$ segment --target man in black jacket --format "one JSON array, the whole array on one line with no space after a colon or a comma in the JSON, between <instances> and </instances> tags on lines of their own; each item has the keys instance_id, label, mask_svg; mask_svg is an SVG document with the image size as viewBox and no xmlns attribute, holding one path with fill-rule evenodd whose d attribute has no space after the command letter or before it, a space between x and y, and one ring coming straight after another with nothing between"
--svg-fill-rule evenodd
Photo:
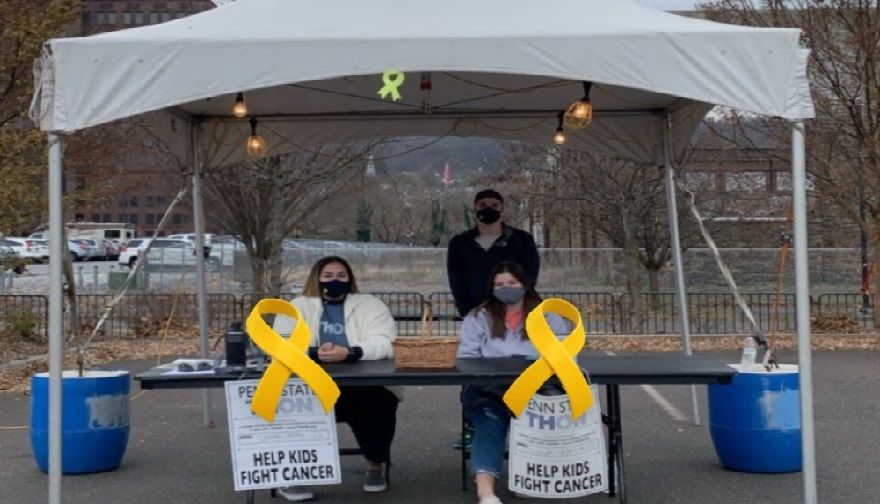
<instances>
[{"instance_id":1,"label":"man in black jacket","mask_svg":"<svg viewBox=\"0 0 880 504\"><path fill-rule=\"evenodd\" d=\"M477 219L477 226L453 237L449 243L447 259L448 278L458 313L463 317L485 300L489 290L489 275L495 265L503 261L514 261L521 265L536 284L539 268L539 255L534 239L528 232L508 226L501 221L501 216L504 209L503 197L496 191L489 189L478 192L473 203Z\"/></svg>"}]
</instances>

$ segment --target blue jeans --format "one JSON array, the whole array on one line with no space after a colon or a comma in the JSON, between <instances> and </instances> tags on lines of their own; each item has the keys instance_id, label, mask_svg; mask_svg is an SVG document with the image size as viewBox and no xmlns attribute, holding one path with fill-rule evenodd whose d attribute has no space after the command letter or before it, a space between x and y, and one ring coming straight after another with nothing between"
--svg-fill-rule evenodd
<instances>
[{"instance_id":1,"label":"blue jeans","mask_svg":"<svg viewBox=\"0 0 880 504\"><path fill-rule=\"evenodd\" d=\"M464 389L461 396L465 418L470 422L474 429L470 451L472 474L483 473L492 474L496 479L500 478L503 465L507 434L511 416L508 409L497 392L480 387L469 386Z\"/></svg>"}]
</instances>

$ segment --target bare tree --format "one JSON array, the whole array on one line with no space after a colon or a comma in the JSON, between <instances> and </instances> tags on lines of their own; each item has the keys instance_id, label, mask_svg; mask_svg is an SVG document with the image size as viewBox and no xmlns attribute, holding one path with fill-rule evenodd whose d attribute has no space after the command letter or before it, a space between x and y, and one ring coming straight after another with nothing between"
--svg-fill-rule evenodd
<instances>
[{"instance_id":1,"label":"bare tree","mask_svg":"<svg viewBox=\"0 0 880 504\"><path fill-rule=\"evenodd\" d=\"M0 181L0 234L18 234L31 231L45 220L47 201L45 197L46 171L46 136L28 118L28 108L34 89L34 60L39 57L44 41L69 31L79 14L78 3L74 0L4 0L0 5ZM79 132L65 137L65 172L68 180L76 184L68 184L68 195L65 202L68 208L100 200L107 187L95 182L106 180L106 173L95 174L93 167L103 163L113 156L125 151L128 146L127 139L118 127L102 127ZM69 191L76 186L76 193Z\"/></svg>"},{"instance_id":2,"label":"bare tree","mask_svg":"<svg viewBox=\"0 0 880 504\"><path fill-rule=\"evenodd\" d=\"M27 119L28 108L34 89L34 60L39 57L45 40L68 33L73 29L80 10L77 0L3 0L0 4L0 181L0 234L24 234L44 223L47 204L45 187L46 181L46 136ZM64 208L66 220L71 220L73 209L87 204L99 204L118 190L107 183L111 161L132 150L134 143L131 139L130 128L123 124L113 124L82 131L64 137L66 181ZM65 266L68 324L74 336L79 332L75 285L69 253L64 253Z\"/></svg>"},{"instance_id":3,"label":"bare tree","mask_svg":"<svg viewBox=\"0 0 880 504\"><path fill-rule=\"evenodd\" d=\"M642 327L645 309L642 298L641 266L647 269L649 292L659 292L659 273L669 262L672 254L668 222L663 167L639 166L629 162L567 149L549 151L543 146L518 145L510 147L514 166L531 166L524 186L534 207L540 209L546 237L570 235L573 228L582 237L596 230L611 245L624 251L627 292L632 300L628 316L631 330ZM698 226L687 217L687 207L683 199L678 206L683 247L689 247L699 240Z\"/></svg>"},{"instance_id":4,"label":"bare tree","mask_svg":"<svg viewBox=\"0 0 880 504\"><path fill-rule=\"evenodd\" d=\"M373 226L376 241L392 243L422 243L426 242L429 202L424 196L425 186L419 178L409 173L389 173L377 177L367 193L375 213L373 217Z\"/></svg>"},{"instance_id":5,"label":"bare tree","mask_svg":"<svg viewBox=\"0 0 880 504\"><path fill-rule=\"evenodd\" d=\"M311 219L319 208L334 211L337 201L350 188L350 180L363 169L366 157L375 147L375 142L324 147L313 151L298 151L284 155L251 161L210 171L205 178L205 197L208 217L225 232L237 236L245 246L253 275L253 288L255 292L278 295L282 287L282 241Z\"/></svg>"},{"instance_id":6,"label":"bare tree","mask_svg":"<svg viewBox=\"0 0 880 504\"><path fill-rule=\"evenodd\" d=\"M880 256L876 245L880 236L880 3L876 0L789 0L783 1L724 0L711 2L705 5L711 18L727 22L756 26L800 27L804 33L803 42L811 51L808 73L817 116L807 127L808 168L815 181L816 191L820 198L827 199L854 223L870 236L874 247L873 261L876 269L880 264ZM747 120L749 127L761 126L766 134L776 136L780 144L787 145L788 127L781 121L731 115L741 123ZM874 292L880 292L880 275L874 275ZM880 306L875 305L875 317L880 319ZM781 159L787 161L787 153L782 151ZM867 215L864 219L860 216L860 209ZM875 303L880 303L880 296L875 296Z\"/></svg>"}]
</instances>

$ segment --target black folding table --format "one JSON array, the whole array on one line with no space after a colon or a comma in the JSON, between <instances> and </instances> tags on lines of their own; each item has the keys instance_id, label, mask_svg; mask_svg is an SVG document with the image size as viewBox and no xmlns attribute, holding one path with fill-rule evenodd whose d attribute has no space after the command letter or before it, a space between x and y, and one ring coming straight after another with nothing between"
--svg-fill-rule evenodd
<instances>
[{"instance_id":1,"label":"black folding table","mask_svg":"<svg viewBox=\"0 0 880 504\"><path fill-rule=\"evenodd\" d=\"M589 376L591 383L605 385L607 397L606 412L603 417L608 429L609 481L609 496L619 495L621 504L627 503L623 453L623 439L619 385L649 385L730 383L736 371L717 357L698 355L688 356L676 353L609 355L582 354L577 362ZM455 369L439 370L396 370L392 360L364 361L353 363L325 364L324 368L339 386L439 386L462 385L509 385L531 362L522 358L488 358L484 359L458 359ZM220 387L228 380L260 378L259 372L196 374L189 375L185 373L163 374L169 369L159 367L137 375L142 389L186 389ZM253 492L247 494L248 503L253 501Z\"/></svg>"}]
</instances>

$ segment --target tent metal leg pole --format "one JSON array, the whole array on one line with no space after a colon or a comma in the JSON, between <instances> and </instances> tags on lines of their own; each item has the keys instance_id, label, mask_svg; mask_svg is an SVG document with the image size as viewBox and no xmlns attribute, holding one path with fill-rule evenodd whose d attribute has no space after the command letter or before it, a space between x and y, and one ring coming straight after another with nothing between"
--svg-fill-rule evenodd
<instances>
[{"instance_id":1,"label":"tent metal leg pole","mask_svg":"<svg viewBox=\"0 0 880 504\"><path fill-rule=\"evenodd\" d=\"M794 223L794 247L796 294L796 326L798 337L798 352L801 416L801 423L804 500L804 504L817 504L817 496L812 369L809 288L806 183L805 156L805 127L803 121L792 122L792 192Z\"/></svg>"},{"instance_id":2,"label":"tent metal leg pole","mask_svg":"<svg viewBox=\"0 0 880 504\"><path fill-rule=\"evenodd\" d=\"M48 171L50 272L48 325L49 335L49 477L48 500L49 504L61 504L62 498L62 386L64 341L63 330L63 258L64 251L63 192L63 141L60 135L48 133Z\"/></svg>"},{"instance_id":3,"label":"tent metal leg pole","mask_svg":"<svg viewBox=\"0 0 880 504\"><path fill-rule=\"evenodd\" d=\"M672 123L671 116L667 115L663 123L665 182L670 236L674 267L675 285L679 310L680 327L686 355L692 355L692 347L690 333L687 300L682 258L677 207L675 184L675 174L671 158L671 147ZM701 417L696 385L690 385L693 422L697 426L701 425Z\"/></svg>"},{"instance_id":4,"label":"tent metal leg pole","mask_svg":"<svg viewBox=\"0 0 880 504\"><path fill-rule=\"evenodd\" d=\"M204 254L205 246L205 228L203 206L203 160L201 155L200 124L191 124L193 181L193 218L196 241L195 246L198 319L200 343L200 357L204 359L209 357L207 318L208 312L205 266L206 259ZM210 389L203 389L203 411L204 425L208 427L214 427Z\"/></svg>"}]
</instances>

